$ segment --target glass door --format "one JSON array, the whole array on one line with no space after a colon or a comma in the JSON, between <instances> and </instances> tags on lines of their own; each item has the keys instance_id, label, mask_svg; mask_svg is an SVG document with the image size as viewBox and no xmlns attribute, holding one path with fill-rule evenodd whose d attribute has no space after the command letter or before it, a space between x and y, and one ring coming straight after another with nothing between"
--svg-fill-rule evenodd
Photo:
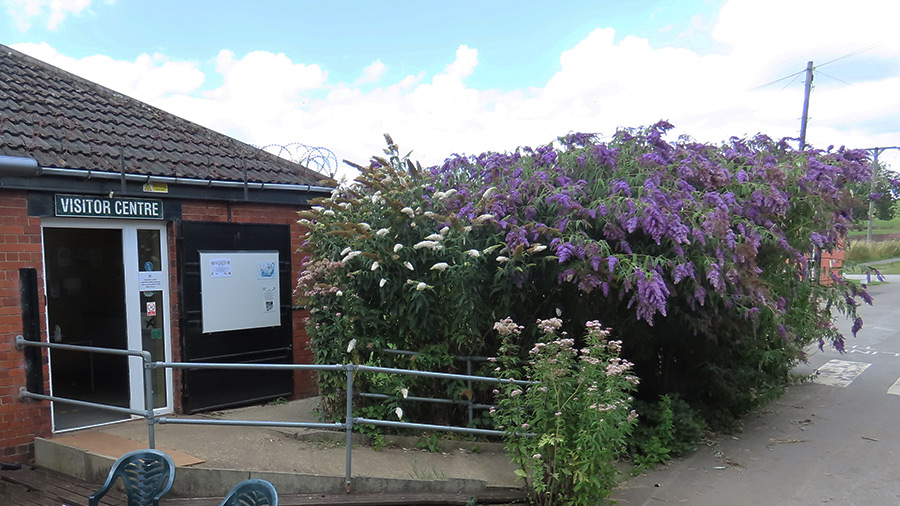
<instances>
[{"instance_id":1,"label":"glass door","mask_svg":"<svg viewBox=\"0 0 900 506\"><path fill-rule=\"evenodd\" d=\"M168 243L165 223L110 220L44 219L45 291L47 295L48 341L53 342L82 342L96 346L149 351L153 360L172 360L169 310ZM51 388L55 395L70 397L73 389L82 397L88 392L117 392L109 403L144 410L144 365L138 357L122 358L72 352L81 356L81 361L59 352L51 353ZM54 431L68 430L106 423L119 419L121 415L95 410L91 416L71 416L63 403L53 403ZM171 370L153 369L151 379L153 408L159 414L172 412L173 402ZM115 380L113 363L120 363L121 376ZM107 315L103 318L95 317L94 313Z\"/></svg>"},{"instance_id":2,"label":"glass door","mask_svg":"<svg viewBox=\"0 0 900 506\"><path fill-rule=\"evenodd\" d=\"M168 361L172 360L171 349L168 280L168 245L165 226L161 224L138 224L124 230L126 249L125 253L126 271L126 299L129 309L129 348L149 351L153 361ZM172 412L173 399L171 370L154 368L151 372L152 405L157 414ZM144 409L144 372L142 362L137 358L131 358L131 396L133 409Z\"/></svg>"},{"instance_id":3,"label":"glass door","mask_svg":"<svg viewBox=\"0 0 900 506\"><path fill-rule=\"evenodd\" d=\"M138 307L140 331L134 334L140 336L140 349L149 351L154 361L171 360L169 341L167 337L168 317L166 309L168 305L168 277L166 272L167 262L165 258L165 229L138 227L136 231L137 254L136 258L137 276ZM159 411L171 406L171 390L167 378L171 378L171 370L158 368L152 370L151 378L153 407ZM133 383L142 384L139 380ZM135 398L142 397L135 394Z\"/></svg>"}]
</instances>

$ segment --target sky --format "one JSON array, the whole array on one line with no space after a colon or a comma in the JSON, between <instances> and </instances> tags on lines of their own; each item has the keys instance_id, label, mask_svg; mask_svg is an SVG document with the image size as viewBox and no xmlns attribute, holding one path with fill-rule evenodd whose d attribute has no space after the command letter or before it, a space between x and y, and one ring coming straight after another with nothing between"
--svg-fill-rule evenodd
<instances>
[{"instance_id":1,"label":"sky","mask_svg":"<svg viewBox=\"0 0 900 506\"><path fill-rule=\"evenodd\" d=\"M402 151L424 165L438 164L453 154L473 154L546 144L569 132L591 132L608 139L618 128L646 126L664 118L676 126L669 138L686 135L703 142L719 143L733 136L799 137L807 61L814 63L807 142L816 148L900 146L900 3L896 0L651 0L470 1L380 0L283 1L179 0L0 0L0 43L182 117L257 146L265 146L318 168L352 178L355 171L341 160L364 164L385 147L383 134L389 132ZM880 159L900 170L900 150L887 150Z\"/></svg>"}]
</instances>

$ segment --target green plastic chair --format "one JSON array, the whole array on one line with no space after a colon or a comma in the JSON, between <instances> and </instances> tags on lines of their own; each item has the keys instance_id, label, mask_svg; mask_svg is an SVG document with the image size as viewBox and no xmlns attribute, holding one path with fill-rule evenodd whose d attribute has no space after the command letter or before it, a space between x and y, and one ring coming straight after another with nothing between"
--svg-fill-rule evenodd
<instances>
[{"instance_id":1,"label":"green plastic chair","mask_svg":"<svg viewBox=\"0 0 900 506\"><path fill-rule=\"evenodd\" d=\"M130 452L120 457L113 465L106 480L99 490L89 497L89 506L98 506L101 498L106 494L118 478L122 479L128 500L128 506L158 506L160 498L171 489L175 475L175 464L167 454L158 450L144 449Z\"/></svg>"},{"instance_id":2,"label":"green plastic chair","mask_svg":"<svg viewBox=\"0 0 900 506\"><path fill-rule=\"evenodd\" d=\"M278 502L277 492L271 483L267 481L259 479L248 479L237 484L224 499L220 506L277 506Z\"/></svg>"}]
</instances>

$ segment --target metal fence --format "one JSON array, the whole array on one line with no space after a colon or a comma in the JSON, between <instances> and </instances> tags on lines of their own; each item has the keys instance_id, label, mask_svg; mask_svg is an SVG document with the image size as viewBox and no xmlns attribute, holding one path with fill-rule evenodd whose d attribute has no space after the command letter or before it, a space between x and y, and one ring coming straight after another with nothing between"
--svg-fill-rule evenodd
<instances>
[{"instance_id":1,"label":"metal fence","mask_svg":"<svg viewBox=\"0 0 900 506\"><path fill-rule=\"evenodd\" d=\"M139 410L31 392L24 387L20 387L20 398L64 403L128 414L145 418L147 422L149 448L155 448L155 424L243 426L325 429L345 432L346 459L345 476L345 488L350 491L352 462L352 434L354 426L364 424L386 427L498 436L504 435L504 431L457 426L427 424L356 417L353 414L354 376L358 373L382 373L465 381L471 390L472 382L527 385L532 382L472 375L472 362L487 359L483 357L457 357L467 363L467 375L351 364L264 364L208 363L153 361L149 352L30 341L19 335L16 339L17 348L35 347L92 353L140 357L144 366L143 383L145 410ZM181 369L331 371L344 371L346 375L346 408L344 422L325 423L241 420L183 419L156 415L152 406L152 370L158 368ZM406 397L410 401L468 404L470 422L473 409L492 407L485 404L447 399ZM361 393L357 395L378 399L389 398L386 394ZM393 353L416 354L408 351L389 350Z\"/></svg>"},{"instance_id":2,"label":"metal fence","mask_svg":"<svg viewBox=\"0 0 900 506\"><path fill-rule=\"evenodd\" d=\"M474 409L488 409L497 406L490 404L486 404L474 402L473 396L469 395L466 400L426 397L407 396L404 400L442 404L463 405L467 406L467 415L469 425L474 421ZM453 359L458 362L465 362L466 366L466 376L473 376L474 363L481 363L489 361L489 357L477 356L454 356ZM380 353L408 356L421 356L421 353L412 351L392 349L383 349ZM386 394L372 393L358 393L360 397L379 399L388 399L392 397ZM472 380L470 379L465 381L469 392L473 392Z\"/></svg>"}]
</instances>

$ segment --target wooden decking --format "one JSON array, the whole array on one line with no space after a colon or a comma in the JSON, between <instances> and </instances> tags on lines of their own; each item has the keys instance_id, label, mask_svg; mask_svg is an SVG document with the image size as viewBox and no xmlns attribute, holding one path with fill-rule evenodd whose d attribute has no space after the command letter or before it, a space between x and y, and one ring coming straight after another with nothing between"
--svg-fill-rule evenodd
<instances>
[{"instance_id":1,"label":"wooden decking","mask_svg":"<svg viewBox=\"0 0 900 506\"><path fill-rule=\"evenodd\" d=\"M88 506L88 497L97 490L99 486L47 470L23 468L19 470L9 471L0 471L0 495L3 499L3 506ZM99 502L105 506L120 506L128 503L124 493L116 491L111 491Z\"/></svg>"},{"instance_id":2,"label":"wooden decking","mask_svg":"<svg viewBox=\"0 0 900 506\"><path fill-rule=\"evenodd\" d=\"M0 471L0 497L2 506L88 506L88 497L98 489L99 485L86 482L48 470L39 468L24 468L12 471ZM467 494L406 493L402 494L347 494L329 495L313 494L279 495L279 506L302 506L317 505L340 506L402 506L425 505L466 505L471 496ZM481 492L475 495L477 504L515 504L524 500L524 492L514 489L498 489ZM213 498L175 498L167 495L161 502L161 506L218 506L227 492L223 490L223 497ZM121 506L128 503L124 493L112 490L101 501L101 506Z\"/></svg>"}]
</instances>

